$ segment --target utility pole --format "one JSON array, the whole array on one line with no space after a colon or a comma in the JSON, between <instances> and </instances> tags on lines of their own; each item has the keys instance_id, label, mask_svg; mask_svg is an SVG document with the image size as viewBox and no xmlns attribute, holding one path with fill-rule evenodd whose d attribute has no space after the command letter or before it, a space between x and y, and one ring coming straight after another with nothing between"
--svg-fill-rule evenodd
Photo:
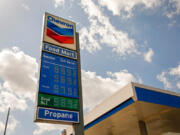
<instances>
[{"instance_id":1,"label":"utility pole","mask_svg":"<svg viewBox=\"0 0 180 135\"><path fill-rule=\"evenodd\" d=\"M7 117L5 127L4 131L4 135L6 135L6 131L8 123L9 116L10 112L10 108L9 106Z\"/></svg>"}]
</instances>

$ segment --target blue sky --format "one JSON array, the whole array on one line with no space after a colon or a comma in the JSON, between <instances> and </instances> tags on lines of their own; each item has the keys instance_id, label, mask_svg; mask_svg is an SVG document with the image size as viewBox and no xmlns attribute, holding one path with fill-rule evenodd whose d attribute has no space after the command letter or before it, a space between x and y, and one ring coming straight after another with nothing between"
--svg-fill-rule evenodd
<instances>
[{"instance_id":1,"label":"blue sky","mask_svg":"<svg viewBox=\"0 0 180 135\"><path fill-rule=\"evenodd\" d=\"M1 32L0 47L0 133L3 133L5 120L8 106L11 106L11 113L7 135L20 135L26 133L26 135L49 135L60 134L61 129L65 127L58 125L37 124L33 123L35 100L35 96L37 89L38 63L39 63L41 39L43 16L46 11L57 16L76 22L77 31L80 35L81 59L84 108L85 113L131 81L151 86L176 92L180 92L180 37L180 0L113 0L109 1L103 0L23 0L0 0L0 28Z\"/></svg>"}]
</instances>

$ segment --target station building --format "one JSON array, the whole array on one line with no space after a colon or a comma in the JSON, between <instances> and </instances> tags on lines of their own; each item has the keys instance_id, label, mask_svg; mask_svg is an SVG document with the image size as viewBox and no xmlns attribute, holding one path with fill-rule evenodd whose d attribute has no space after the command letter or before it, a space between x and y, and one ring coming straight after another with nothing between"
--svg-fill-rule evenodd
<instances>
[{"instance_id":1,"label":"station building","mask_svg":"<svg viewBox=\"0 0 180 135\"><path fill-rule=\"evenodd\" d=\"M85 115L84 120L84 127L85 135L180 135L180 93L177 93L169 91L151 87L135 83L131 83L126 86L107 99L97 106L92 110ZM71 135L72 131L67 129L67 135Z\"/></svg>"}]
</instances>

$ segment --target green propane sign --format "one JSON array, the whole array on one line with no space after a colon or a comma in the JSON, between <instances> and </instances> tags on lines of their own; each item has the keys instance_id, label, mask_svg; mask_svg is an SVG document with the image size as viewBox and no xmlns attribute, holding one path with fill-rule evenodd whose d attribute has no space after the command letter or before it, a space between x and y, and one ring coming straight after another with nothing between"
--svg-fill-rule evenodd
<instances>
[{"instance_id":1,"label":"green propane sign","mask_svg":"<svg viewBox=\"0 0 180 135\"><path fill-rule=\"evenodd\" d=\"M43 94L39 93L38 98L38 106L49 107L57 108L61 109L74 110L79 110L79 101L78 99L70 98L63 97L51 95Z\"/></svg>"}]
</instances>

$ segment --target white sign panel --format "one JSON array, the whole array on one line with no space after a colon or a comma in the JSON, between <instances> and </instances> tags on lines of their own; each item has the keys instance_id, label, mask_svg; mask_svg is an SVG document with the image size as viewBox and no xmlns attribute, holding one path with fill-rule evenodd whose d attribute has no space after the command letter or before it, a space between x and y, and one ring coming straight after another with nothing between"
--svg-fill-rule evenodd
<instances>
[{"instance_id":1,"label":"white sign panel","mask_svg":"<svg viewBox=\"0 0 180 135\"><path fill-rule=\"evenodd\" d=\"M44 29L43 36L43 41L46 42L51 43L58 46L64 47L69 49L76 50L76 39L75 37L76 27L75 23L64 19L47 13L45 15Z\"/></svg>"}]
</instances>

